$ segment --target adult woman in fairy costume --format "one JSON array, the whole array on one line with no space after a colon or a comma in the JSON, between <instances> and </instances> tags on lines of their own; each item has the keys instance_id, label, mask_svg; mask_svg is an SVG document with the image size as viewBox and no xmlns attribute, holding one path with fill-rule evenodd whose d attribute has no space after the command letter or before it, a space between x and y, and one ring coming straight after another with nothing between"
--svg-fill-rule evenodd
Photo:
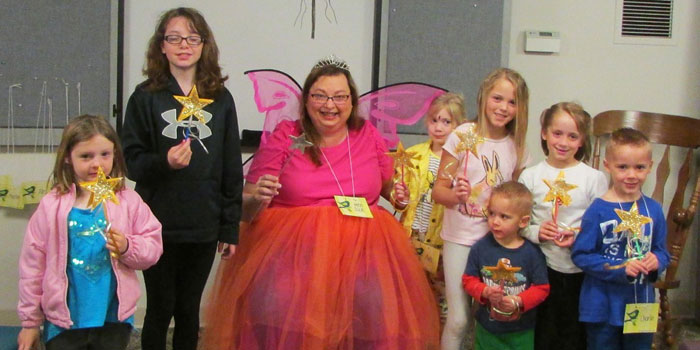
<instances>
[{"instance_id":1,"label":"adult woman in fairy costume","mask_svg":"<svg viewBox=\"0 0 700 350\"><path fill-rule=\"evenodd\" d=\"M384 142L375 128L356 115L357 90L345 62L329 59L320 61L312 69L303 86L301 121L282 121L257 153L246 179L244 190L244 215L251 223L243 232L235 256L220 265L218 279L208 303L204 338L205 348L238 349L438 349L439 327L435 302L421 266L400 225L391 214L377 205L380 195L390 199L393 165ZM349 202L364 203L372 218L343 215L335 199L336 195L352 197ZM302 134L313 146L304 148L290 136L298 137Z\"/></svg>"}]
</instances>

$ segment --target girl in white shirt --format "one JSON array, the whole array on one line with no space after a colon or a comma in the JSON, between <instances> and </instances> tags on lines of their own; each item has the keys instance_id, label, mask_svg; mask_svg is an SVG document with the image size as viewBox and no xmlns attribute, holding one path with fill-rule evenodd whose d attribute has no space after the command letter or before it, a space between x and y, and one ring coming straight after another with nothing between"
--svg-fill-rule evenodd
<instances>
[{"instance_id":1,"label":"girl in white shirt","mask_svg":"<svg viewBox=\"0 0 700 350\"><path fill-rule=\"evenodd\" d=\"M530 224L522 233L527 239L539 245L546 257L550 287L550 296L538 308L535 335L535 349L586 349L585 329L578 321L579 294L584 274L571 260L571 247L579 230L583 214L595 198L605 193L608 187L607 177L600 171L592 168L584 163L589 158L591 150L590 137L591 117L579 104L568 102L560 102L543 111L541 118L541 143L546 159L534 166L524 170L519 181L527 186L533 194L534 204ZM559 196L555 195L554 189L559 189Z\"/></svg>"}]
</instances>

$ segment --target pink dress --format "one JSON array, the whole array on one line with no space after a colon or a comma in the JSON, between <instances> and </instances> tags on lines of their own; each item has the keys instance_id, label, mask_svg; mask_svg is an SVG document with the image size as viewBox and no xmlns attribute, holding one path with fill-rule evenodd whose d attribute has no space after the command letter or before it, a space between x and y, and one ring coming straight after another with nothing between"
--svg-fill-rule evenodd
<instances>
[{"instance_id":1,"label":"pink dress","mask_svg":"<svg viewBox=\"0 0 700 350\"><path fill-rule=\"evenodd\" d=\"M383 181L391 179L393 164L383 141L371 124L365 123L359 130L350 130L348 138L336 146L321 148L328 161L321 156L322 165L318 167L312 163L308 155L289 149L289 135L299 135L302 131L296 122L283 121L276 129L266 144L256 155L246 180L254 184L262 174L279 175L282 187L268 208L261 212L252 224L243 229L235 256L220 265L217 282L209 301L206 318L205 348L234 349L439 349L439 323L436 304L422 268L401 226L391 214L377 205ZM342 216L333 199L333 195L352 195L367 198L374 219Z\"/></svg>"}]
</instances>

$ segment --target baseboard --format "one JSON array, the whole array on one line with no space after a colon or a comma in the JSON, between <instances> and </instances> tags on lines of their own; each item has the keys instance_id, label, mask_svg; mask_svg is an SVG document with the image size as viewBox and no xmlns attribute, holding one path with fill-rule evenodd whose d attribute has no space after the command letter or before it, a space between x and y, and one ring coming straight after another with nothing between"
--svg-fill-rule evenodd
<instances>
[{"instance_id":1,"label":"baseboard","mask_svg":"<svg viewBox=\"0 0 700 350\"><path fill-rule=\"evenodd\" d=\"M20 326L20 321L18 316L16 310L0 310L0 325L5 326ZM145 308L141 308L136 311L134 322L134 326L138 328L142 327L143 323L143 319L145 314Z\"/></svg>"},{"instance_id":2,"label":"baseboard","mask_svg":"<svg viewBox=\"0 0 700 350\"><path fill-rule=\"evenodd\" d=\"M0 310L0 325L5 326L19 326L20 324L19 318L18 318L16 310Z\"/></svg>"}]
</instances>

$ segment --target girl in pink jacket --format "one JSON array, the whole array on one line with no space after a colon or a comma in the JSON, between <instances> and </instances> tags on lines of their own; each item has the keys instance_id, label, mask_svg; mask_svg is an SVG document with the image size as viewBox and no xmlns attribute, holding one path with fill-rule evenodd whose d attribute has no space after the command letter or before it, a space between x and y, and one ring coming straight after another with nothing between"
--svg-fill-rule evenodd
<instances>
[{"instance_id":1,"label":"girl in pink jacket","mask_svg":"<svg viewBox=\"0 0 700 350\"><path fill-rule=\"evenodd\" d=\"M52 190L43 198L28 224L19 262L19 295L18 312L23 328L18 337L18 350L36 349L39 338L39 327L43 324L46 349L125 349L128 344L137 302L140 296L140 287L135 270L145 269L156 263L162 253L161 225L138 194L124 186L124 180L116 182L112 180L125 175L124 159L116 132L103 117L84 115L74 119L65 127L51 179ZM108 193L96 193L80 188L79 183L100 183L111 182L116 199Z\"/></svg>"}]
</instances>

